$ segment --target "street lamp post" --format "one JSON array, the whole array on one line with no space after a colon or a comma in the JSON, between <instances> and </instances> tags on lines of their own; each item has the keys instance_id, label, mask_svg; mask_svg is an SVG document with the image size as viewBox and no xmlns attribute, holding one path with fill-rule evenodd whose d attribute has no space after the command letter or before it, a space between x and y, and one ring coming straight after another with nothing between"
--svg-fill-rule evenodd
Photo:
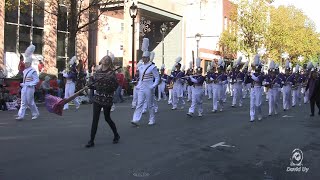
<instances>
[{"instance_id":1,"label":"street lamp post","mask_svg":"<svg viewBox=\"0 0 320 180\"><path fill-rule=\"evenodd\" d=\"M160 27L160 32L162 35L162 64L164 64L164 37L167 30L167 26L163 23Z\"/></svg>"},{"instance_id":2,"label":"street lamp post","mask_svg":"<svg viewBox=\"0 0 320 180\"><path fill-rule=\"evenodd\" d=\"M199 42L201 38L201 34L197 33L195 36L195 37L197 44L197 59L199 56ZM194 58L193 60L193 68L194 66Z\"/></svg>"},{"instance_id":3,"label":"street lamp post","mask_svg":"<svg viewBox=\"0 0 320 180\"><path fill-rule=\"evenodd\" d=\"M130 15L132 19L132 78L134 77L134 73L135 57L135 52L134 54L135 49L134 44L135 46L135 40L134 36L135 32L135 19L137 15L138 9L139 8L135 5L134 1L129 10Z\"/></svg>"}]
</instances>

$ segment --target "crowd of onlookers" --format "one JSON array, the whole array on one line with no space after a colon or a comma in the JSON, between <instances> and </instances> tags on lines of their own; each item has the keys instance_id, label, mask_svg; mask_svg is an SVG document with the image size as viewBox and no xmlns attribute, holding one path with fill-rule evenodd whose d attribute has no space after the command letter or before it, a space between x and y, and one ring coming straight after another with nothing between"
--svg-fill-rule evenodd
<instances>
[{"instance_id":1,"label":"crowd of onlookers","mask_svg":"<svg viewBox=\"0 0 320 180\"><path fill-rule=\"evenodd\" d=\"M6 78L6 74L4 72L0 67L0 110L14 110L19 109L20 99L21 94L20 93L20 83L22 80L23 71L24 69L23 56L22 56L19 63L18 68L19 71L17 76L14 78ZM38 70L40 71L39 76L40 82L36 85L34 97L36 102L44 102L46 94L48 94L56 96L62 98L64 97L65 83L65 79L62 73L59 73L58 76L54 76L44 73L44 64L39 60ZM129 67L122 69L122 71L118 71L116 75L118 80L119 86L116 91L114 103L119 103L124 102L123 95L132 94L131 89L129 82L130 82ZM83 67L82 61L80 60L77 66L77 70L76 91L80 90L87 84L91 82L91 78L96 68L94 65L88 72ZM91 98L94 94L89 90L80 95L78 100L84 103L91 103Z\"/></svg>"}]
</instances>

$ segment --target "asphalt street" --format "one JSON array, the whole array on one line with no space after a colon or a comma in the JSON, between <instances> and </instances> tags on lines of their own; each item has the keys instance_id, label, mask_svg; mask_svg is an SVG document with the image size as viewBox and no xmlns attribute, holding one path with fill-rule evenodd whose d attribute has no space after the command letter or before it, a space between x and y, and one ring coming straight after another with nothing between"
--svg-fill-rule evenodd
<instances>
[{"instance_id":1,"label":"asphalt street","mask_svg":"<svg viewBox=\"0 0 320 180\"><path fill-rule=\"evenodd\" d=\"M223 112L211 113L213 101L205 100L203 117L196 116L191 118L186 115L190 103L186 104L185 109L173 111L165 102L159 102L159 111L156 116L158 123L154 126L148 127L148 114L144 115L139 128L133 127L130 123L133 113L130 100L117 105L116 110L112 113L112 117L116 124L121 137L119 144L112 144L113 134L101 115L94 148L88 149L83 147L89 139L92 117L92 105L84 105L77 111L73 109L64 112L63 117L48 113L43 105L39 107L41 115L38 120L31 120L30 110L24 121L16 121L13 116L18 112L0 112L0 180L131 180L139 179L162 180L320 180L320 116L309 117L309 104L293 108L286 112L282 111L276 116L267 117L267 102L263 103L264 116L262 121L249 123L249 99L244 100L244 107L231 108L230 97ZM299 159L292 158L294 149L300 149L300 164L295 161Z\"/></svg>"}]
</instances>

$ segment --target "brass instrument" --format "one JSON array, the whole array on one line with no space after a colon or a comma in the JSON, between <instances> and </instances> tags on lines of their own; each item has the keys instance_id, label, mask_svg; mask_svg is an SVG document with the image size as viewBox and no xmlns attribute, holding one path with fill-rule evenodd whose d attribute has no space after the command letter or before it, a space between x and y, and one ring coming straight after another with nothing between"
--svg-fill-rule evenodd
<instances>
[{"instance_id":1,"label":"brass instrument","mask_svg":"<svg viewBox=\"0 0 320 180\"><path fill-rule=\"evenodd\" d=\"M169 89L173 89L173 86L174 82L172 81L171 80L169 84L167 84L167 88Z\"/></svg>"}]
</instances>

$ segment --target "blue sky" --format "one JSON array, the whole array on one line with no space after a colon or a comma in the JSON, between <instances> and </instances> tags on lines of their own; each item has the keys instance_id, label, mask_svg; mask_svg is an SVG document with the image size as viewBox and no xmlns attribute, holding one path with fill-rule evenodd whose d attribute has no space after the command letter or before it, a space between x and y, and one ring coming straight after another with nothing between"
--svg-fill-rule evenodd
<instances>
[{"instance_id":1,"label":"blue sky","mask_svg":"<svg viewBox=\"0 0 320 180\"><path fill-rule=\"evenodd\" d=\"M320 34L320 10L319 12L320 6L320 1L318 0L275 0L272 4L277 7L277 6L282 5L293 5L298 8L301 9L304 13L306 15L315 22L317 30L317 32L319 32Z\"/></svg>"}]
</instances>

